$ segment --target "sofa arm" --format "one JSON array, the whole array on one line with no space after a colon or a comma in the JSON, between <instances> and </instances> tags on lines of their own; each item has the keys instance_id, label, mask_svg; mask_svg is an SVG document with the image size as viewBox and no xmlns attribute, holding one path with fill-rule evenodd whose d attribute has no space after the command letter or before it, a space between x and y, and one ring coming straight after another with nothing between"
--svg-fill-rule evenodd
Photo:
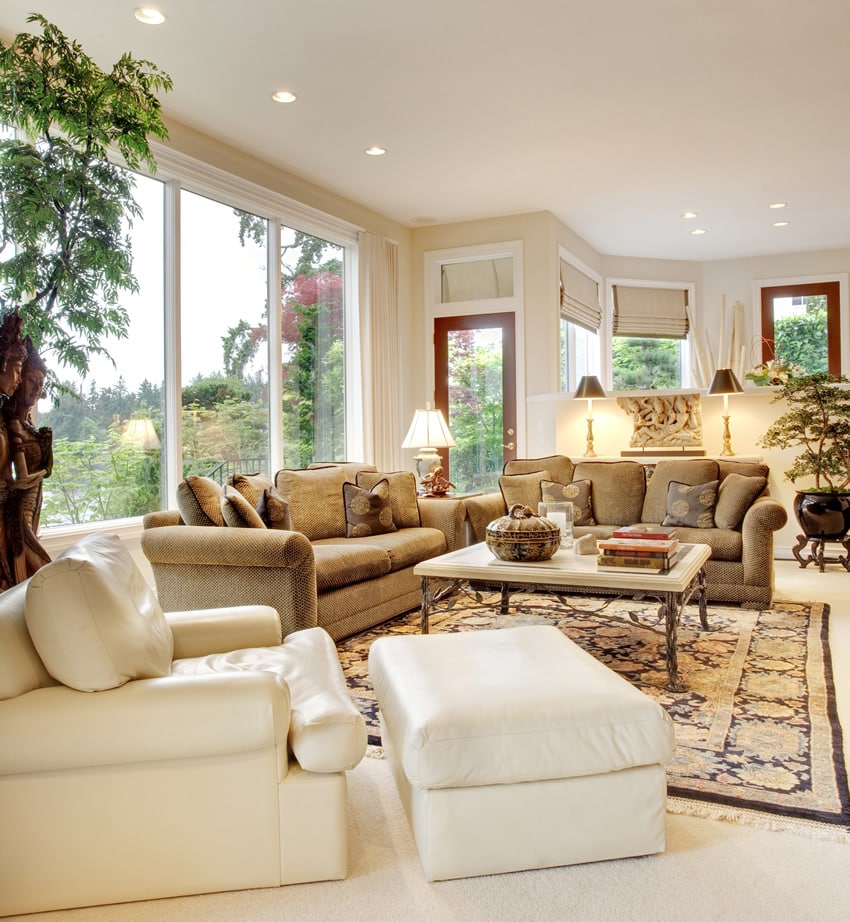
<instances>
[{"instance_id":1,"label":"sofa arm","mask_svg":"<svg viewBox=\"0 0 850 922\"><path fill-rule=\"evenodd\" d=\"M476 542L484 541L486 536L486 526L492 521L506 514L506 508L503 496L500 492L494 492L471 497L464 500L470 526Z\"/></svg>"},{"instance_id":2,"label":"sofa arm","mask_svg":"<svg viewBox=\"0 0 850 922\"><path fill-rule=\"evenodd\" d=\"M134 681L106 691L87 693L62 686L40 689L0 703L0 775L218 756L278 747L285 757L290 718L290 693L286 681L270 672L259 671L188 676L178 675Z\"/></svg>"},{"instance_id":3,"label":"sofa arm","mask_svg":"<svg viewBox=\"0 0 850 922\"><path fill-rule=\"evenodd\" d=\"M176 525L169 527L147 527L141 535L141 548L151 565L163 609L172 611L259 604L273 606L279 614L283 636L300 629L317 626L317 608L315 564L311 543L302 533L281 530Z\"/></svg>"},{"instance_id":4,"label":"sofa arm","mask_svg":"<svg viewBox=\"0 0 850 922\"><path fill-rule=\"evenodd\" d=\"M763 496L755 501L745 514L742 525L742 562L744 570L744 580L745 584L771 585L773 562L773 533L783 527L787 521L787 513L783 505L771 496Z\"/></svg>"},{"instance_id":5,"label":"sofa arm","mask_svg":"<svg viewBox=\"0 0 850 922\"><path fill-rule=\"evenodd\" d=\"M446 537L447 551L457 550L465 545L465 532L466 510L464 501L448 497L426 497L417 498L422 526L439 529Z\"/></svg>"},{"instance_id":6,"label":"sofa arm","mask_svg":"<svg viewBox=\"0 0 850 922\"><path fill-rule=\"evenodd\" d=\"M247 648L279 645L282 641L280 621L277 611L271 606L261 605L247 605L210 609L166 612L165 617L171 629L174 640L174 659L205 656Z\"/></svg>"}]
</instances>

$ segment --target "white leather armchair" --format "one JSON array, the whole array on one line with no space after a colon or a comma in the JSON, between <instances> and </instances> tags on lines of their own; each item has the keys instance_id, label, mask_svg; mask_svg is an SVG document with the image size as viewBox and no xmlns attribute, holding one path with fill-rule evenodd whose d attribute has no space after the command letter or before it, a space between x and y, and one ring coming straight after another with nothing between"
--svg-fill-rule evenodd
<instances>
[{"instance_id":1,"label":"white leather armchair","mask_svg":"<svg viewBox=\"0 0 850 922\"><path fill-rule=\"evenodd\" d=\"M282 644L279 616L269 605L163 614L119 538L102 534L84 540L22 584L0 595L0 915L345 877L347 870L346 771L356 766L366 750L365 724L349 697L332 640L320 627L294 632Z\"/></svg>"}]
</instances>

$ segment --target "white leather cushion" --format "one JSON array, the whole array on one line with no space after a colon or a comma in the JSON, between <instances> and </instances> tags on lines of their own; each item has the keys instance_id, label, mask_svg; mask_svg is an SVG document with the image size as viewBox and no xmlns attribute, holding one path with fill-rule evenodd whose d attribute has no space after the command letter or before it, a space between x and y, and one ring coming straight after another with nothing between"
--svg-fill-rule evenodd
<instances>
[{"instance_id":1,"label":"white leather cushion","mask_svg":"<svg viewBox=\"0 0 850 922\"><path fill-rule=\"evenodd\" d=\"M290 721L289 747L302 769L315 772L335 772L353 769L361 760L365 752L367 739L364 719L353 703L347 689L334 643L324 629L316 627L295 632L287 636L282 645L248 649L196 658L175 660L172 673L188 675L241 671L269 671L284 679L290 691L292 712Z\"/></svg>"},{"instance_id":2,"label":"white leather cushion","mask_svg":"<svg viewBox=\"0 0 850 922\"><path fill-rule=\"evenodd\" d=\"M169 675L173 650L172 634L156 598L118 536L98 534L82 539L32 576L27 589L26 622L31 638L48 672L61 683L81 691L96 691L117 687L132 679Z\"/></svg>"},{"instance_id":3,"label":"white leather cushion","mask_svg":"<svg viewBox=\"0 0 850 922\"><path fill-rule=\"evenodd\" d=\"M488 631L382 637L373 642L369 656L369 667L386 731L410 783L417 788L444 788L513 783L600 774L643 765L667 763L675 745L672 722L662 707L574 644L554 626L537 625Z\"/></svg>"}]
</instances>

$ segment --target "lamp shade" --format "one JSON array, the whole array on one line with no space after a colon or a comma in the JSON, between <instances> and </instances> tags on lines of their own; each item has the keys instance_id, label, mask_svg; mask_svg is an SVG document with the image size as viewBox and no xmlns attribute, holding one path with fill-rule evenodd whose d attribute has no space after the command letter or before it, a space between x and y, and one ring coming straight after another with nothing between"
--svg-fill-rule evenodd
<instances>
[{"instance_id":1,"label":"lamp shade","mask_svg":"<svg viewBox=\"0 0 850 922\"><path fill-rule=\"evenodd\" d=\"M401 448L444 447L456 447L456 443L449 430L441 411L431 409L430 404L426 404L426 410L416 410L411 424L402 444Z\"/></svg>"},{"instance_id":2,"label":"lamp shade","mask_svg":"<svg viewBox=\"0 0 850 922\"><path fill-rule=\"evenodd\" d=\"M734 372L729 367L716 370L709 388L706 395L718 395L739 393L743 393L743 389Z\"/></svg>"},{"instance_id":3,"label":"lamp shade","mask_svg":"<svg viewBox=\"0 0 850 922\"><path fill-rule=\"evenodd\" d=\"M122 442L131 447L144 451L158 451L161 446L152 419L132 419L127 422L125 431L122 435Z\"/></svg>"},{"instance_id":4,"label":"lamp shade","mask_svg":"<svg viewBox=\"0 0 850 922\"><path fill-rule=\"evenodd\" d=\"M606 394L597 377L592 375L586 375L581 378L575 394L575 398L592 399L605 398Z\"/></svg>"}]
</instances>

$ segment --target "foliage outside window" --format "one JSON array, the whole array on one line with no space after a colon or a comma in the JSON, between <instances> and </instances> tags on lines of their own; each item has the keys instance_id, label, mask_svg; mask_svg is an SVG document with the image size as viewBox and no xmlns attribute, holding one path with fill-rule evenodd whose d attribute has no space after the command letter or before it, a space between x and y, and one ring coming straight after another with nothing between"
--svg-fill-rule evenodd
<instances>
[{"instance_id":1,"label":"foliage outside window","mask_svg":"<svg viewBox=\"0 0 850 922\"><path fill-rule=\"evenodd\" d=\"M448 338L449 392L449 417L452 435L458 446L449 450L451 478L460 492L470 492L498 488L498 475L502 466L503 401L503 378L501 329L484 329L475 330L455 330Z\"/></svg>"},{"instance_id":2,"label":"foliage outside window","mask_svg":"<svg viewBox=\"0 0 850 922\"><path fill-rule=\"evenodd\" d=\"M775 356L781 357L784 362L798 366L808 375L828 371L828 356L827 300L825 294L798 298L783 298L774 300L774 347Z\"/></svg>"},{"instance_id":3,"label":"foliage outside window","mask_svg":"<svg viewBox=\"0 0 850 922\"><path fill-rule=\"evenodd\" d=\"M649 390L675 389L683 386L682 366L682 341L677 339L663 339L614 336L612 340L613 389L626 391L642 389Z\"/></svg>"}]
</instances>

